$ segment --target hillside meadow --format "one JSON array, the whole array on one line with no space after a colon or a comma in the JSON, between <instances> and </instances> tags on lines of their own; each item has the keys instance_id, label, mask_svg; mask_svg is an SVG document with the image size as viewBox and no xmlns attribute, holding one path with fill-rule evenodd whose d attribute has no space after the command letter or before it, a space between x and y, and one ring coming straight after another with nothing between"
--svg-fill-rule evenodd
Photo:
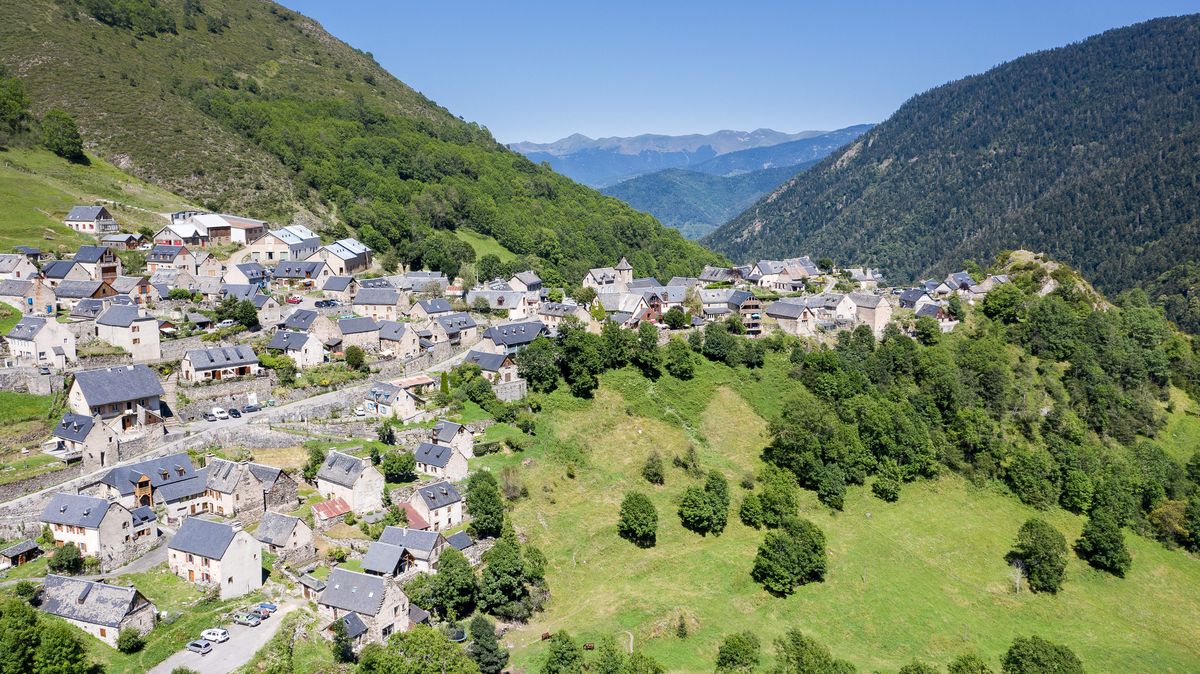
<instances>
[{"instance_id":1,"label":"hillside meadow","mask_svg":"<svg viewBox=\"0 0 1200 674\"><path fill-rule=\"evenodd\" d=\"M1200 587L1200 566L1192 556L1126 532L1135 565L1125 580L1097 572L1072 555L1063 591L1055 596L1014 593L1004 557L1022 523L1031 516L1043 517L1074 541L1085 520L1063 510L1035 511L997 485L976 486L953 474L906 485L898 503L880 502L863 487L849 488L843 513L820 506L812 492L801 491L802 515L819 525L828 538L829 570L825 583L806 586L787 599L769 596L748 575L763 532L741 525L735 511L746 491L738 483L764 466L759 455L768 438L768 422L797 384L787 378L782 356L770 355L767 368L755 371L703 363L690 383L664 377L653 383L630 369L606 373L593 400L577 400L560 391L546 398L532 446L521 454L484 456L477 464L520 481L529 493L511 509L514 526L547 554L552 598L532 622L506 633L516 667L537 668L543 655L542 632L566 629L583 643L611 634L658 659L669 671L710 672L722 637L734 631L753 630L767 646L787 629L799 627L863 670L895 670L916 658L942 667L956 655L975 651L997 668L1000 656L1016 636L1035 634L1071 646L1091 671L1195 671L1200 665L1200 626L1192 618L1200 608L1200 595L1183 589ZM729 527L720 537L703 537L682 529L676 511L681 492L696 481L670 463L693 445L704 469L719 469L729 478L733 505ZM629 488L649 493L659 512L658 545L643 551L616 536L617 510ZM666 485L655 488L639 476L644 460L656 450L668 464ZM686 640L675 635L681 614L690 629Z\"/></svg>"}]
</instances>

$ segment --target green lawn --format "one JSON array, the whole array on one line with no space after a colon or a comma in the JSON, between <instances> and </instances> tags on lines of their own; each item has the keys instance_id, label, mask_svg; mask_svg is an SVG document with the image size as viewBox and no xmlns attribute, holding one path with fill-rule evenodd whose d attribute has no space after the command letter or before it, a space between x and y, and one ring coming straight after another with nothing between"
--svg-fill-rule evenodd
<instances>
[{"instance_id":1,"label":"green lawn","mask_svg":"<svg viewBox=\"0 0 1200 674\"><path fill-rule=\"evenodd\" d=\"M36 559L20 566L10 568L4 572L3 580L11 580L35 578L41 578L48 574L48 556L44 554Z\"/></svg>"},{"instance_id":2,"label":"green lawn","mask_svg":"<svg viewBox=\"0 0 1200 674\"><path fill-rule=\"evenodd\" d=\"M6 304L0 304L0 335L7 335L16 325L21 320L21 314L14 308Z\"/></svg>"},{"instance_id":3,"label":"green lawn","mask_svg":"<svg viewBox=\"0 0 1200 674\"><path fill-rule=\"evenodd\" d=\"M1196 451L1200 451L1200 408L1181 390L1172 388L1170 399L1173 409L1167 416L1166 424L1158 438L1159 443L1169 455L1181 462L1188 462Z\"/></svg>"},{"instance_id":4,"label":"green lawn","mask_svg":"<svg viewBox=\"0 0 1200 674\"><path fill-rule=\"evenodd\" d=\"M735 513L745 491L738 486L741 476L758 468L770 418L791 385L777 367L751 374L705 364L687 384L665 377L653 384L629 370L606 374L594 400L579 402L560 392L547 396L532 448L522 454L492 454L473 462L476 466L516 471L531 495L514 506L514 525L547 554L551 602L531 623L505 635L514 645L512 668L537 669L544 647L539 634L564 628L585 642L629 630L638 645L672 672L710 672L721 638L734 630L751 629L767 644L793 626L815 636L862 670L894 671L916 657L941 667L958 654L977 651L997 670L1000 656L1016 636L1037 634L1072 647L1090 671L1197 671L1200 667L1200 565L1192 557L1131 534L1126 536L1135 564L1125 580L1099 573L1072 557L1063 591L1056 596L1011 593L1004 556L1021 524L1032 515L1044 516L1072 541L1081 531L1082 519L1060 510L1039 514L1001 490L977 489L954 475L906 486L898 504L883 503L861 487L849 489L844 513L831 514L804 491L801 510L827 533L829 556L828 579L784 599L769 596L748 576L762 532L740 525ZM681 491L693 481L669 462L690 445L696 445L703 467L720 469L729 477L735 511L724 535L704 538L682 529L675 512ZM650 494L659 509L659 545L640 551L616 535L616 514L624 491L633 487ZM641 464L652 449L661 453L668 464L666 487L651 487L640 478ZM692 625L692 635L681 641L673 632L681 613ZM564 466L575 464L573 480Z\"/></svg>"},{"instance_id":5,"label":"green lawn","mask_svg":"<svg viewBox=\"0 0 1200 674\"><path fill-rule=\"evenodd\" d=\"M54 404L53 397L7 391L0 391L0 484L51 471L62 466L53 458L38 452L38 445L49 432L51 422L48 417ZM20 449L31 449L32 453L22 454Z\"/></svg>"},{"instance_id":6,"label":"green lawn","mask_svg":"<svg viewBox=\"0 0 1200 674\"><path fill-rule=\"evenodd\" d=\"M477 259L487 254L495 254L503 263L515 259L516 255L504 247L491 236L487 236L472 230L460 228L454 231L454 235L461 240L471 245L475 251Z\"/></svg>"}]
</instances>

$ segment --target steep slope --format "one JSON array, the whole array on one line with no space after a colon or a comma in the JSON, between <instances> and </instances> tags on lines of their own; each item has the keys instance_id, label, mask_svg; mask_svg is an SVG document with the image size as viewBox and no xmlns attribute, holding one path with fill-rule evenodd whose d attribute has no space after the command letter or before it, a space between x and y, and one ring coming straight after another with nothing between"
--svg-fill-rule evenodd
<instances>
[{"instance_id":1,"label":"steep slope","mask_svg":"<svg viewBox=\"0 0 1200 674\"><path fill-rule=\"evenodd\" d=\"M694 170L713 175L731 175L764 169L789 166L816 161L824 158L865 133L874 125L863 124L840 129L809 138L763 147L747 149L718 156L696 166Z\"/></svg>"},{"instance_id":2,"label":"steep slope","mask_svg":"<svg viewBox=\"0 0 1200 674\"><path fill-rule=\"evenodd\" d=\"M474 251L449 231L467 224L550 273L574 280L586 269L626 251L639 274L669 275L695 269L716 257L614 199L606 199L503 148L482 126L462 121L387 73L368 55L337 40L310 19L272 3L249 0L34 0L0 5L0 64L24 81L34 100L35 114L60 106L76 117L88 147L120 168L209 208L239 211L280 221L295 218L326 221L328 235L340 235L348 225L370 246L394 253L392 261L435 266L453 273Z\"/></svg>"},{"instance_id":3,"label":"steep slope","mask_svg":"<svg viewBox=\"0 0 1200 674\"><path fill-rule=\"evenodd\" d=\"M558 172L582 183L599 188L646 173L673 168L691 168L721 155L750 149L767 147L823 135L822 131L806 131L790 134L767 129L760 129L750 132L724 130L708 134L693 134L677 136L647 134L631 137L610 137L594 139L578 134L550 143L541 144L526 142L511 144L510 148L526 155L531 161L547 163Z\"/></svg>"},{"instance_id":4,"label":"steep slope","mask_svg":"<svg viewBox=\"0 0 1200 674\"><path fill-rule=\"evenodd\" d=\"M759 202L705 240L708 244L738 260L804 253L881 266L890 279L902 280L947 269L965 258L987 258L1001 249L1023 247L1043 250L1078 267L1103 290L1146 282L1200 254L1200 69L1200 15L1156 20L1109 32L1066 47L1028 55L988 71L916 96L865 136Z\"/></svg>"},{"instance_id":5,"label":"steep slope","mask_svg":"<svg viewBox=\"0 0 1200 674\"><path fill-rule=\"evenodd\" d=\"M714 175L693 170L668 169L636 177L602 189L601 193L618 198L637 209L651 214L667 225L681 231L686 238L697 239L706 235L753 203L762 195L774 189L797 173L811 166L813 161L798 166L790 165L728 176Z\"/></svg>"}]
</instances>

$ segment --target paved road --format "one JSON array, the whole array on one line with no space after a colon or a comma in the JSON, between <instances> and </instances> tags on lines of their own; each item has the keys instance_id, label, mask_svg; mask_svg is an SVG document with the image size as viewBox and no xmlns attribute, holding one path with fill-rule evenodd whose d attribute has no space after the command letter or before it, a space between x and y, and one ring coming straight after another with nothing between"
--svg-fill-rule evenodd
<instances>
[{"instance_id":1,"label":"paved road","mask_svg":"<svg viewBox=\"0 0 1200 674\"><path fill-rule=\"evenodd\" d=\"M205 674L227 674L241 667L275 635L283 622L284 616L299 608L303 603L297 598L290 598L279 606L279 610L263 623L256 627L237 625L220 626L230 631L230 639L224 643L214 644L211 652L204 656L185 650L177 652L149 671L149 674L168 674L177 667L186 667Z\"/></svg>"}]
</instances>

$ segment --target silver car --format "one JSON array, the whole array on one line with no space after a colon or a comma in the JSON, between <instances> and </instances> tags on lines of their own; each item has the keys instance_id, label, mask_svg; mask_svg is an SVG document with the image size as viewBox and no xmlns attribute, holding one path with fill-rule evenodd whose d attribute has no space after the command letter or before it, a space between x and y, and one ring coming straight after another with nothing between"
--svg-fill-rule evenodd
<instances>
[{"instance_id":1,"label":"silver car","mask_svg":"<svg viewBox=\"0 0 1200 674\"><path fill-rule=\"evenodd\" d=\"M187 650L193 652L197 653L203 656L212 651L212 643L206 640L200 639L191 642L187 644Z\"/></svg>"}]
</instances>

